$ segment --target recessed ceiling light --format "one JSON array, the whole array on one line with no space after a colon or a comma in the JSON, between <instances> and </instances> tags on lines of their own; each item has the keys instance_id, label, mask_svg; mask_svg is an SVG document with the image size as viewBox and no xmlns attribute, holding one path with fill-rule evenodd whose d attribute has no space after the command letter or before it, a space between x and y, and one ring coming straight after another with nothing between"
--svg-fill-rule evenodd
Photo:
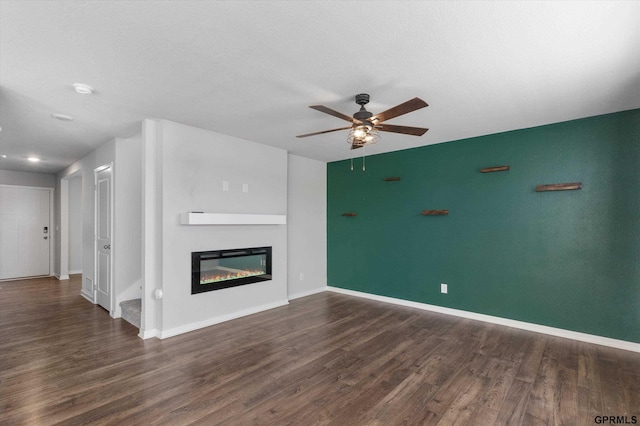
<instances>
[{"instance_id":1,"label":"recessed ceiling light","mask_svg":"<svg viewBox=\"0 0 640 426\"><path fill-rule=\"evenodd\" d=\"M76 92L80 94L91 94L94 92L94 88L86 84L80 83L74 83L73 86L74 87Z\"/></svg>"},{"instance_id":2,"label":"recessed ceiling light","mask_svg":"<svg viewBox=\"0 0 640 426\"><path fill-rule=\"evenodd\" d=\"M0 154L0 158L4 158L3 159L7 158L7 155L3 154Z\"/></svg>"},{"instance_id":3,"label":"recessed ceiling light","mask_svg":"<svg viewBox=\"0 0 640 426\"><path fill-rule=\"evenodd\" d=\"M73 121L74 119L73 117L68 115L55 113L50 115L52 116L52 117L62 121Z\"/></svg>"},{"instance_id":4,"label":"recessed ceiling light","mask_svg":"<svg viewBox=\"0 0 640 426\"><path fill-rule=\"evenodd\" d=\"M28 161L33 162L37 162L42 161L38 158L33 156L27 157Z\"/></svg>"}]
</instances>

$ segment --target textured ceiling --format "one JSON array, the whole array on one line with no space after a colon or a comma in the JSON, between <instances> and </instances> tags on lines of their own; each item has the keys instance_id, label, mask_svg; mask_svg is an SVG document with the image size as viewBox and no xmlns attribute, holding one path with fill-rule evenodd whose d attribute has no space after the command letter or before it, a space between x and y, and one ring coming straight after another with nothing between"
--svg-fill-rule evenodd
<instances>
[{"instance_id":1,"label":"textured ceiling","mask_svg":"<svg viewBox=\"0 0 640 426\"><path fill-rule=\"evenodd\" d=\"M294 135L344 126L345 122L307 107L319 103L351 116L359 107L352 101L355 93L370 93L369 110L376 113L414 97L423 98L431 106L387 122L431 128L423 137L383 133L381 142L365 149L368 155L640 107L640 1L531 2L287 1L28 1L0 0L0 155L0 169L56 173L112 138L134 135L144 118L162 118L286 149L292 153L324 161L350 158L345 131L297 140ZM76 94L71 84L79 82L94 86L97 92L89 97ZM50 118L54 112L74 116L74 121L64 122ZM24 160L31 154L44 159L36 165Z\"/></svg>"}]
</instances>

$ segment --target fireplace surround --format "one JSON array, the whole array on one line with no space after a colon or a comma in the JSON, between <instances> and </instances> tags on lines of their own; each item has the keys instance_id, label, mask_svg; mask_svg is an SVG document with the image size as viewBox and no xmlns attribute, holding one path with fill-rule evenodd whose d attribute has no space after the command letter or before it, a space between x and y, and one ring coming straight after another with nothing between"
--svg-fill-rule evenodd
<instances>
[{"instance_id":1,"label":"fireplace surround","mask_svg":"<svg viewBox=\"0 0 640 426\"><path fill-rule=\"evenodd\" d=\"M255 248L230 249L198 252L192 252L192 278L191 295L195 294L265 281L272 279L272 247L259 247Z\"/></svg>"}]
</instances>

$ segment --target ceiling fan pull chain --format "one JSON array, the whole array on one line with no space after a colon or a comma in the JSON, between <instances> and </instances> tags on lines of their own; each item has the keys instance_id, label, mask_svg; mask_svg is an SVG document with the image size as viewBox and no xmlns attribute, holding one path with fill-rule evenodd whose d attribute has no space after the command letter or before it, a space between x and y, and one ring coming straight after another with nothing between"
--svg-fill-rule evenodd
<instances>
[{"instance_id":1,"label":"ceiling fan pull chain","mask_svg":"<svg viewBox=\"0 0 640 426\"><path fill-rule=\"evenodd\" d=\"M362 147L363 151L363 158L362 156L363 161L363 165L362 170L364 171L366 170L365 163L365 159L364 146Z\"/></svg>"}]
</instances>

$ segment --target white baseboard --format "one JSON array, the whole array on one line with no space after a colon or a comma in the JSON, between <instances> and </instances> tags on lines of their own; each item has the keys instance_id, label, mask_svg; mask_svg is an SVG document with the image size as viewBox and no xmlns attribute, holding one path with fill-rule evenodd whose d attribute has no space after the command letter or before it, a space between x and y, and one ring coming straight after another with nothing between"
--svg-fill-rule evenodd
<instances>
[{"instance_id":1,"label":"white baseboard","mask_svg":"<svg viewBox=\"0 0 640 426\"><path fill-rule=\"evenodd\" d=\"M404 306L480 321L536 332L564 338L616 348L640 353L640 343L631 342L578 332L536 324L482 314L461 310L405 300L328 286L326 290L339 293Z\"/></svg>"},{"instance_id":2,"label":"white baseboard","mask_svg":"<svg viewBox=\"0 0 640 426\"><path fill-rule=\"evenodd\" d=\"M69 275L63 275L55 274L55 277L59 280L68 280L70 279Z\"/></svg>"},{"instance_id":3,"label":"white baseboard","mask_svg":"<svg viewBox=\"0 0 640 426\"><path fill-rule=\"evenodd\" d=\"M292 300L308 296L322 292L327 291L327 287L325 284L325 286L314 289L308 291L300 292L289 295L288 296L288 300Z\"/></svg>"},{"instance_id":4,"label":"white baseboard","mask_svg":"<svg viewBox=\"0 0 640 426\"><path fill-rule=\"evenodd\" d=\"M83 291L81 291L81 296L83 297L93 304L95 304L95 302L91 296Z\"/></svg>"},{"instance_id":5,"label":"white baseboard","mask_svg":"<svg viewBox=\"0 0 640 426\"><path fill-rule=\"evenodd\" d=\"M249 315L287 305L289 303L288 299L279 301L243 310L229 314L223 315L198 322L166 330L159 331L158 336L161 339L169 338L174 336L210 326Z\"/></svg>"},{"instance_id":6,"label":"white baseboard","mask_svg":"<svg viewBox=\"0 0 640 426\"><path fill-rule=\"evenodd\" d=\"M71 275L82 274L82 270L71 270L73 271L69 271L68 274Z\"/></svg>"},{"instance_id":7,"label":"white baseboard","mask_svg":"<svg viewBox=\"0 0 640 426\"><path fill-rule=\"evenodd\" d=\"M138 336L142 339L148 339L154 337L159 337L159 330L155 329L148 330L144 330L140 329L139 332Z\"/></svg>"},{"instance_id":8,"label":"white baseboard","mask_svg":"<svg viewBox=\"0 0 640 426\"><path fill-rule=\"evenodd\" d=\"M29 276L23 277L9 278L0 280L0 282L7 282L24 280L28 279L32 279L48 277L56 277L56 275L55 274L51 274L49 275Z\"/></svg>"}]
</instances>

